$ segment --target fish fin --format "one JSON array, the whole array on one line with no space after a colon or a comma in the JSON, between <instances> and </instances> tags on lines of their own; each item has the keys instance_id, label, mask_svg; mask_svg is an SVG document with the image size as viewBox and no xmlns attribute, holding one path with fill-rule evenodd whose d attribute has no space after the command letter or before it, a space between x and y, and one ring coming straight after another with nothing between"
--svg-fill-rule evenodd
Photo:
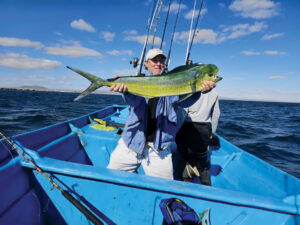
<instances>
[{"instance_id":1,"label":"fish fin","mask_svg":"<svg viewBox=\"0 0 300 225\"><path fill-rule=\"evenodd\" d=\"M94 91L99 88L105 85L107 81L104 80L98 77L83 71L67 66L67 68L81 75L90 81L92 81L91 82L90 86L77 97L72 101L76 101L86 96Z\"/></svg>"},{"instance_id":2,"label":"fish fin","mask_svg":"<svg viewBox=\"0 0 300 225\"><path fill-rule=\"evenodd\" d=\"M179 72L183 70L186 70L192 68L196 66L199 66L199 64L193 64L191 65L185 65L179 66L168 72L169 73L174 73Z\"/></svg>"},{"instance_id":3,"label":"fish fin","mask_svg":"<svg viewBox=\"0 0 300 225\"><path fill-rule=\"evenodd\" d=\"M72 101L77 101L91 93L97 89L103 86L104 85L100 85L96 83L91 83L91 85L84 91Z\"/></svg>"},{"instance_id":4,"label":"fish fin","mask_svg":"<svg viewBox=\"0 0 300 225\"><path fill-rule=\"evenodd\" d=\"M195 93L191 93L191 94L184 95L183 97L179 99L178 103L179 103L187 99L193 95Z\"/></svg>"},{"instance_id":5,"label":"fish fin","mask_svg":"<svg viewBox=\"0 0 300 225\"><path fill-rule=\"evenodd\" d=\"M67 66L65 66L69 69L79 74L87 79L92 82L101 81L99 82L104 82L106 81L96 76L86 72L76 69L72 67Z\"/></svg>"}]
</instances>

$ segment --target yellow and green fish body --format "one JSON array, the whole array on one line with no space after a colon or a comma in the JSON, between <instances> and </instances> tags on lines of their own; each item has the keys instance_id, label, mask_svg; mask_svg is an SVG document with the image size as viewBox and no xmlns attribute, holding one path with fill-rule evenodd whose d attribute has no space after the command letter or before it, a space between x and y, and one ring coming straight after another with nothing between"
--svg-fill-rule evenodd
<instances>
[{"instance_id":1,"label":"yellow and green fish body","mask_svg":"<svg viewBox=\"0 0 300 225\"><path fill-rule=\"evenodd\" d=\"M92 82L88 89L87 89L79 96L74 100L77 100L83 97L102 86L110 86L118 84L125 84L129 93L130 93L148 98L177 95L191 94L202 90L202 85L204 81L210 81L217 82L223 78L217 76L218 69L215 65L209 64L195 64L188 66L182 66L178 67L167 73L161 75L153 76L148 76L144 77L140 76L120 77L116 79L112 79L104 80L100 78L85 72L69 67L68 68L80 74L88 79Z\"/></svg>"}]
</instances>

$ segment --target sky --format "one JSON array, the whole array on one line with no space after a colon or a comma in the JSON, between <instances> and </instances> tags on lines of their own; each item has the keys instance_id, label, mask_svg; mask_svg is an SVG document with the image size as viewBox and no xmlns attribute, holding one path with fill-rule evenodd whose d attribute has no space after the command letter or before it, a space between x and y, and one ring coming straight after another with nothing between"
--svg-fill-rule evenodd
<instances>
[{"instance_id":1,"label":"sky","mask_svg":"<svg viewBox=\"0 0 300 225\"><path fill-rule=\"evenodd\" d=\"M121 76L136 75L136 69L128 62L135 57L140 57L147 34L147 27L153 6L153 0L26 0L0 0L0 87L41 86L52 89L83 90L89 86L89 81L66 68L66 65L80 69L106 79L117 75ZM300 15L300 0L295 0L205 0L191 52L190 58L195 62L215 64L219 69L219 75L224 78L216 86L220 98L291 102L300 102L300 31L299 27ZM183 65L185 61L194 0L182 0L181 7L171 52L169 69ZM177 12L180 0L172 1L169 18L162 49L166 54L168 53ZM159 48L162 38L169 0L163 0L158 20L154 47ZM154 31L154 26L152 26L147 49L151 48ZM201 0L196 1L196 11L200 8ZM153 24L157 21L155 17ZM193 27L196 21L195 17Z\"/></svg>"}]
</instances>

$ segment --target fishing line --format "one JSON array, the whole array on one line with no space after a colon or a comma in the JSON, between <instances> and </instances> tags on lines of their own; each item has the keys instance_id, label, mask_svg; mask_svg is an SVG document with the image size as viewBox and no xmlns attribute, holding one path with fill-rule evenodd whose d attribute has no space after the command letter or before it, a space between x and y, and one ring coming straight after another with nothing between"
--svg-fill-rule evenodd
<instances>
[{"instance_id":1,"label":"fishing line","mask_svg":"<svg viewBox=\"0 0 300 225\"><path fill-rule=\"evenodd\" d=\"M189 50L187 56L186 54L186 59L185 63L187 66L189 59L191 50L195 35L195 33L197 29L198 24L200 17L202 9L204 4L204 0L201 1L200 9L199 9L197 18L196 23L194 28L194 32L193 33L191 42Z\"/></svg>"},{"instance_id":2,"label":"fishing line","mask_svg":"<svg viewBox=\"0 0 300 225\"><path fill-rule=\"evenodd\" d=\"M181 6L181 0L180 0L177 13L174 26L172 36L170 43L170 45L167 58L166 63L166 70L168 70L168 68L170 60L171 51L174 38L174 36L176 29L177 22Z\"/></svg>"},{"instance_id":3,"label":"fishing line","mask_svg":"<svg viewBox=\"0 0 300 225\"><path fill-rule=\"evenodd\" d=\"M12 150L14 150L19 153L19 155L23 157L23 159L29 163L35 168L36 172L42 174L53 186L53 188L57 188L67 200L71 203L82 213L93 223L96 225L103 225L103 224L96 216L69 193L68 191L64 190L50 177L36 164L30 155L23 148L23 147L15 143L15 142L11 137L11 141L2 133L0 131L0 136L9 144ZM17 149L16 145L17 146L19 147Z\"/></svg>"},{"instance_id":4,"label":"fishing line","mask_svg":"<svg viewBox=\"0 0 300 225\"><path fill-rule=\"evenodd\" d=\"M164 27L163 32L162 38L161 41L160 49L162 49L163 42L165 34L167 24L168 20L169 12L170 12L171 0L169 0L169 2L167 14Z\"/></svg>"}]
</instances>

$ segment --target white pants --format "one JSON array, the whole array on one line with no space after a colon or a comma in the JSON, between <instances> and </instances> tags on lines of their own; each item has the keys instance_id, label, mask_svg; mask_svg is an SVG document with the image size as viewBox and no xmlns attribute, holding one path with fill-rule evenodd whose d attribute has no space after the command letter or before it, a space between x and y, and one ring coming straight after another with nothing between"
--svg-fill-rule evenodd
<instances>
[{"instance_id":1,"label":"white pants","mask_svg":"<svg viewBox=\"0 0 300 225\"><path fill-rule=\"evenodd\" d=\"M156 151L153 147L153 143L147 143L144 149L143 154L138 154L132 150L127 147L122 138L118 141L118 145L111 155L109 164L106 168L125 171L130 172L136 172L139 166L142 165L146 175L155 177L159 177L169 179L173 179L173 174L172 151L172 145L162 151Z\"/></svg>"}]
</instances>

